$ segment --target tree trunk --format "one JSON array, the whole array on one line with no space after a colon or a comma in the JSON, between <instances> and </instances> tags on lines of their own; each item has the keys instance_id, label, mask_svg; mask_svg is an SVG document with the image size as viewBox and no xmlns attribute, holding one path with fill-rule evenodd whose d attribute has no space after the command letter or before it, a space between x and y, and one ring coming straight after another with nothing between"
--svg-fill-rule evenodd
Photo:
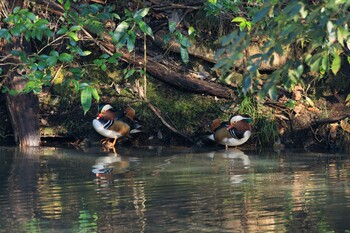
<instances>
[{"instance_id":1,"label":"tree trunk","mask_svg":"<svg viewBox=\"0 0 350 233\"><path fill-rule=\"evenodd\" d=\"M7 106L10 116L12 127L14 131L15 142L21 147L36 146L40 146L40 132L38 116L39 108L39 104L37 96L32 93L22 94L14 95L6 94ZM14 76L11 80L10 84L14 89L19 90L23 84L24 86L26 82L19 76Z\"/></svg>"},{"instance_id":2,"label":"tree trunk","mask_svg":"<svg viewBox=\"0 0 350 233\"><path fill-rule=\"evenodd\" d=\"M7 107L10 114L10 118L15 137L15 141L20 147L35 146L40 146L40 132L38 116L39 110L39 102L37 97L32 93L14 95L6 94ZM18 67L22 63L14 58L10 58L5 62L9 64L2 67L4 72L2 73L6 74L6 86L11 90L19 92L23 90L26 84L26 80L22 77L25 73L25 69ZM24 51L28 53L30 50L29 44L26 44L23 39L17 38L12 38L11 44L3 40L0 43L0 55L5 57L10 54L10 51L15 50ZM12 12L14 7L18 6L22 8L26 8L26 1L22 0L8 1L10 0L3 0L3 6L9 6L10 9L4 8L2 11L8 10L8 12L0 17Z\"/></svg>"}]
</instances>

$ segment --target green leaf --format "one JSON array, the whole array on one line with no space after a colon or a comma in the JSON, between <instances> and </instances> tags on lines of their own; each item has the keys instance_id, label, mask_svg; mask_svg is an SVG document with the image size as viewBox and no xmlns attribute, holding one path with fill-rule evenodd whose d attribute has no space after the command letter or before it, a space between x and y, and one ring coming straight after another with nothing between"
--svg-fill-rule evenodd
<instances>
[{"instance_id":1,"label":"green leaf","mask_svg":"<svg viewBox=\"0 0 350 233\"><path fill-rule=\"evenodd\" d=\"M264 8L258 12L257 13L254 17L252 21L254 23L258 22L259 21L267 15L270 10L270 6L268 6Z\"/></svg>"},{"instance_id":2,"label":"green leaf","mask_svg":"<svg viewBox=\"0 0 350 233\"><path fill-rule=\"evenodd\" d=\"M120 23L115 30L113 34L113 40L116 42L120 42L123 37L125 36L126 32L127 28L128 30L129 24L126 22L124 21Z\"/></svg>"},{"instance_id":3,"label":"green leaf","mask_svg":"<svg viewBox=\"0 0 350 233\"><path fill-rule=\"evenodd\" d=\"M242 23L243 22L247 22L247 20L243 17L237 17L233 18L231 22Z\"/></svg>"},{"instance_id":4,"label":"green leaf","mask_svg":"<svg viewBox=\"0 0 350 233\"><path fill-rule=\"evenodd\" d=\"M36 39L39 39L37 40L42 41L43 35L43 31L41 30L35 30L35 35Z\"/></svg>"},{"instance_id":5,"label":"green leaf","mask_svg":"<svg viewBox=\"0 0 350 233\"><path fill-rule=\"evenodd\" d=\"M54 67L52 66L56 65L57 61L57 57L53 56L49 56L47 60L46 61L46 62L49 67Z\"/></svg>"},{"instance_id":6,"label":"green leaf","mask_svg":"<svg viewBox=\"0 0 350 233\"><path fill-rule=\"evenodd\" d=\"M87 87L83 89L81 93L81 102L84 112L84 116L90 108L91 106L92 96L92 92L90 87Z\"/></svg>"},{"instance_id":7,"label":"green leaf","mask_svg":"<svg viewBox=\"0 0 350 233\"><path fill-rule=\"evenodd\" d=\"M83 51L78 54L82 56L87 56L91 54L92 52L87 50L85 51Z\"/></svg>"},{"instance_id":8,"label":"green leaf","mask_svg":"<svg viewBox=\"0 0 350 233\"><path fill-rule=\"evenodd\" d=\"M49 55L54 57L58 58L59 54L57 51L53 50L51 51L50 51Z\"/></svg>"},{"instance_id":9,"label":"green leaf","mask_svg":"<svg viewBox=\"0 0 350 233\"><path fill-rule=\"evenodd\" d=\"M321 66L324 71L328 71L329 67L329 58L327 53L324 57L323 55L322 61L322 65Z\"/></svg>"},{"instance_id":10,"label":"green leaf","mask_svg":"<svg viewBox=\"0 0 350 233\"><path fill-rule=\"evenodd\" d=\"M114 13L112 14L115 19L120 19L120 16L118 14Z\"/></svg>"},{"instance_id":11,"label":"green leaf","mask_svg":"<svg viewBox=\"0 0 350 233\"><path fill-rule=\"evenodd\" d=\"M73 83L74 87L74 91L77 92L79 91L79 82L77 80L73 79L71 80L69 80Z\"/></svg>"},{"instance_id":12,"label":"green leaf","mask_svg":"<svg viewBox=\"0 0 350 233\"><path fill-rule=\"evenodd\" d=\"M64 53L63 53L59 55L58 60L62 62L72 62L74 57L72 54Z\"/></svg>"},{"instance_id":13,"label":"green leaf","mask_svg":"<svg viewBox=\"0 0 350 233\"><path fill-rule=\"evenodd\" d=\"M23 55L23 52L18 50L11 50L11 52L10 53L15 56L19 56Z\"/></svg>"},{"instance_id":14,"label":"green leaf","mask_svg":"<svg viewBox=\"0 0 350 233\"><path fill-rule=\"evenodd\" d=\"M91 91L92 95L97 102L99 102L100 97L99 96L97 89L95 87L91 87Z\"/></svg>"},{"instance_id":15,"label":"green leaf","mask_svg":"<svg viewBox=\"0 0 350 233\"><path fill-rule=\"evenodd\" d=\"M176 22L170 21L169 21L169 31L172 33L175 31L177 23L176 25Z\"/></svg>"},{"instance_id":16,"label":"green leaf","mask_svg":"<svg viewBox=\"0 0 350 233\"><path fill-rule=\"evenodd\" d=\"M27 12L26 14L27 18L31 19L29 20L35 21L36 19L36 15L35 14L31 12Z\"/></svg>"},{"instance_id":17,"label":"green leaf","mask_svg":"<svg viewBox=\"0 0 350 233\"><path fill-rule=\"evenodd\" d=\"M7 29L0 29L0 39L3 38L5 38L8 42L11 38L11 36Z\"/></svg>"},{"instance_id":18,"label":"green leaf","mask_svg":"<svg viewBox=\"0 0 350 233\"><path fill-rule=\"evenodd\" d=\"M138 11L137 10L137 14L141 16L142 18L146 16L148 13L150 9L151 8L145 8L143 9L142 9Z\"/></svg>"},{"instance_id":19,"label":"green leaf","mask_svg":"<svg viewBox=\"0 0 350 233\"><path fill-rule=\"evenodd\" d=\"M190 42L185 36L181 36L180 41L179 41L182 46L183 47L187 48L190 47L191 43Z\"/></svg>"},{"instance_id":20,"label":"green leaf","mask_svg":"<svg viewBox=\"0 0 350 233\"><path fill-rule=\"evenodd\" d=\"M180 52L182 61L186 64L189 62L189 56L188 51L186 47L181 46L180 48Z\"/></svg>"},{"instance_id":21,"label":"green leaf","mask_svg":"<svg viewBox=\"0 0 350 233\"><path fill-rule=\"evenodd\" d=\"M79 39L76 33L74 32L69 32L68 35L71 39L75 41L79 41Z\"/></svg>"},{"instance_id":22,"label":"green leaf","mask_svg":"<svg viewBox=\"0 0 350 233\"><path fill-rule=\"evenodd\" d=\"M71 8L70 1L68 0L64 3L64 9L67 11Z\"/></svg>"},{"instance_id":23,"label":"green leaf","mask_svg":"<svg viewBox=\"0 0 350 233\"><path fill-rule=\"evenodd\" d=\"M108 63L116 63L119 61L117 60L120 56L121 58L123 54L121 53L115 52L117 53L115 53L109 58L107 60Z\"/></svg>"},{"instance_id":24,"label":"green leaf","mask_svg":"<svg viewBox=\"0 0 350 233\"><path fill-rule=\"evenodd\" d=\"M135 73L135 69L132 69L128 70L128 71L124 77L124 79L127 79Z\"/></svg>"},{"instance_id":25,"label":"green leaf","mask_svg":"<svg viewBox=\"0 0 350 233\"><path fill-rule=\"evenodd\" d=\"M193 26L190 26L188 29L188 35L192 38L194 37L191 37L195 35L195 30Z\"/></svg>"},{"instance_id":26,"label":"green leaf","mask_svg":"<svg viewBox=\"0 0 350 233\"><path fill-rule=\"evenodd\" d=\"M40 61L38 64L38 68L41 72L42 71L46 68L47 64L45 61Z\"/></svg>"},{"instance_id":27,"label":"green leaf","mask_svg":"<svg viewBox=\"0 0 350 233\"><path fill-rule=\"evenodd\" d=\"M243 81L242 84L243 92L246 94L250 88L251 86L252 80L249 74L245 75L244 75Z\"/></svg>"},{"instance_id":28,"label":"green leaf","mask_svg":"<svg viewBox=\"0 0 350 233\"><path fill-rule=\"evenodd\" d=\"M278 92L276 86L274 86L270 88L268 92L269 95L272 100L277 100L278 94Z\"/></svg>"},{"instance_id":29,"label":"green leaf","mask_svg":"<svg viewBox=\"0 0 350 233\"><path fill-rule=\"evenodd\" d=\"M14 14L18 13L21 8L18 6L16 6L13 10L13 14Z\"/></svg>"},{"instance_id":30,"label":"green leaf","mask_svg":"<svg viewBox=\"0 0 350 233\"><path fill-rule=\"evenodd\" d=\"M112 15L106 12L102 12L96 16L98 19L102 20L106 20L111 19Z\"/></svg>"},{"instance_id":31,"label":"green leaf","mask_svg":"<svg viewBox=\"0 0 350 233\"><path fill-rule=\"evenodd\" d=\"M246 27L247 23L246 25L246 22L242 22L239 24L240 30L241 31L243 31Z\"/></svg>"},{"instance_id":32,"label":"green leaf","mask_svg":"<svg viewBox=\"0 0 350 233\"><path fill-rule=\"evenodd\" d=\"M139 28L140 26L141 31L153 38L153 34L152 30L144 21L140 21L139 23L138 21Z\"/></svg>"},{"instance_id":33,"label":"green leaf","mask_svg":"<svg viewBox=\"0 0 350 233\"><path fill-rule=\"evenodd\" d=\"M129 37L127 39L127 47L129 52L131 52L134 48L136 39L136 35L135 32L131 31L133 32L130 32Z\"/></svg>"},{"instance_id":34,"label":"green leaf","mask_svg":"<svg viewBox=\"0 0 350 233\"><path fill-rule=\"evenodd\" d=\"M339 55L338 54L334 54L334 56L331 67L333 73L336 75L339 70L341 66L341 59Z\"/></svg>"},{"instance_id":35,"label":"green leaf","mask_svg":"<svg viewBox=\"0 0 350 233\"><path fill-rule=\"evenodd\" d=\"M23 28L22 25L16 24L18 25L16 25L12 28L10 30L11 34L15 36L20 36L22 29Z\"/></svg>"},{"instance_id":36,"label":"green leaf","mask_svg":"<svg viewBox=\"0 0 350 233\"><path fill-rule=\"evenodd\" d=\"M67 27L63 26L65 27L60 28L57 32L58 35L62 35L66 33L68 31Z\"/></svg>"},{"instance_id":37,"label":"green leaf","mask_svg":"<svg viewBox=\"0 0 350 233\"><path fill-rule=\"evenodd\" d=\"M71 27L70 27L69 31L73 32L74 31L80 31L81 30L81 26L75 25Z\"/></svg>"}]
</instances>

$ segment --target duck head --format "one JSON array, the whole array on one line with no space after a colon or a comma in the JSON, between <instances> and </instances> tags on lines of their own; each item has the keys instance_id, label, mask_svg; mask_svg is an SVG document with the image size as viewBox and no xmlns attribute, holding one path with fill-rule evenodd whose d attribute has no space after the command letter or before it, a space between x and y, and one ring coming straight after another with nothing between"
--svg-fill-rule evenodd
<instances>
[{"instance_id":1,"label":"duck head","mask_svg":"<svg viewBox=\"0 0 350 233\"><path fill-rule=\"evenodd\" d=\"M242 132L247 131L252 129L252 124L251 126L252 120L249 116L236 115L234 116L233 116L229 119L227 128L229 129L234 128Z\"/></svg>"},{"instance_id":2,"label":"duck head","mask_svg":"<svg viewBox=\"0 0 350 233\"><path fill-rule=\"evenodd\" d=\"M101 119L102 118L106 120L113 120L115 117L115 115L113 111L112 112L113 107L109 104L99 104L98 109L99 113L98 114L97 119Z\"/></svg>"}]
</instances>

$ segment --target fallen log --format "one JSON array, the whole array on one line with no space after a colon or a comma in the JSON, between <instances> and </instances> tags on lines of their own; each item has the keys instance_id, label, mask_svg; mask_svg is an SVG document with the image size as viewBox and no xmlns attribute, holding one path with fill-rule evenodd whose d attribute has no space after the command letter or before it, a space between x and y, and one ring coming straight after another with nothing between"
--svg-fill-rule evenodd
<instances>
[{"instance_id":1,"label":"fallen log","mask_svg":"<svg viewBox=\"0 0 350 233\"><path fill-rule=\"evenodd\" d=\"M284 55L280 55L275 52L273 54L274 58L272 63L267 61L263 61L257 57L252 60L259 66L259 71L272 71L280 68L285 65L290 55L290 51L286 50ZM219 61L215 57L215 50L206 45L200 44L192 43L190 47L188 48L188 52L190 55L215 64ZM176 41L172 40L166 44L164 40L167 31L159 30L155 35L155 39L154 41L156 45L165 50L168 50L176 53L180 53L180 44ZM251 44L247 51L247 56L248 58L258 54L261 54L262 52L258 45ZM243 69L243 65L247 63L246 58L235 61L233 67L239 70Z\"/></svg>"},{"instance_id":2,"label":"fallen log","mask_svg":"<svg viewBox=\"0 0 350 233\"><path fill-rule=\"evenodd\" d=\"M166 66L156 61L151 57L147 58L146 66L147 72L151 74L155 78L180 88L186 90L197 93L207 94L221 98L231 99L235 99L235 95L232 89L216 83L203 80L196 78L198 75L188 70L184 70L179 67L176 69L170 69ZM126 60L129 63L142 68L144 67L144 63L143 56L136 54L131 55L126 49L122 49L118 51L123 54L122 58Z\"/></svg>"}]
</instances>

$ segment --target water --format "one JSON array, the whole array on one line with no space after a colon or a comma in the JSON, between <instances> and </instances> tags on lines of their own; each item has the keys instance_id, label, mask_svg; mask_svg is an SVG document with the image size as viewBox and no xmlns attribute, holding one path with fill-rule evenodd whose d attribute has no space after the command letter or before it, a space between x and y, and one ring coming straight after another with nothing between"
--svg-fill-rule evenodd
<instances>
[{"instance_id":1,"label":"water","mask_svg":"<svg viewBox=\"0 0 350 233\"><path fill-rule=\"evenodd\" d=\"M343 154L322 154L312 153L270 152L260 153L235 149L213 151L209 149L194 151L188 148L118 149L119 156L102 152L95 148L85 152L75 150L48 148L34 148L23 150L12 148L1 148L0 153L0 216L0 232L198 232L350 232L350 156Z\"/></svg>"}]
</instances>

